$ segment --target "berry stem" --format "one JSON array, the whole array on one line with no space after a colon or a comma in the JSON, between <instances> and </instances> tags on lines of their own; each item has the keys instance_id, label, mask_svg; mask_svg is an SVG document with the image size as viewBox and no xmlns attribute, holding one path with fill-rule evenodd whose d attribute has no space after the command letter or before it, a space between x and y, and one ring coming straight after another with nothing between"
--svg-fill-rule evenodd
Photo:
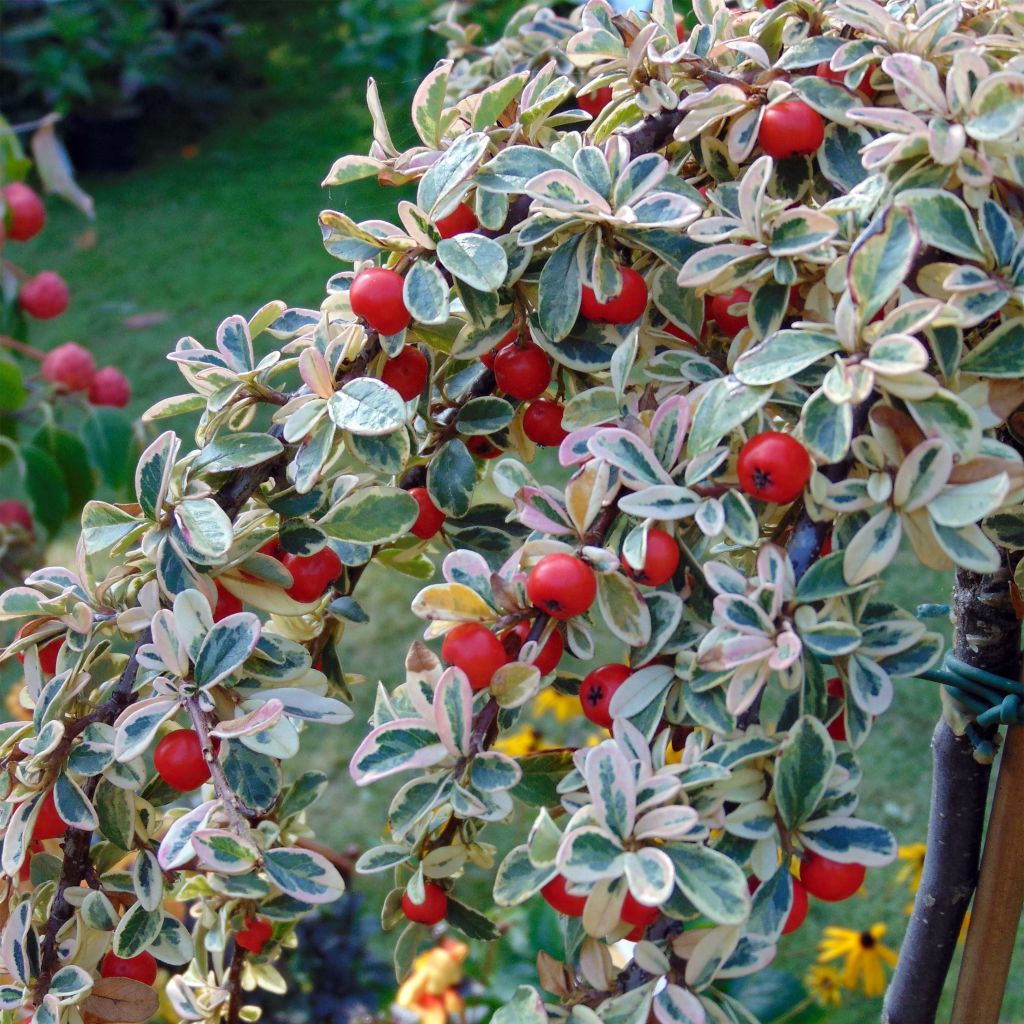
<instances>
[{"instance_id":1,"label":"berry stem","mask_svg":"<svg viewBox=\"0 0 1024 1024\"><path fill-rule=\"evenodd\" d=\"M19 340L8 335L0 334L0 346L11 350L19 354L40 362L45 358L45 353L33 346Z\"/></svg>"}]
</instances>

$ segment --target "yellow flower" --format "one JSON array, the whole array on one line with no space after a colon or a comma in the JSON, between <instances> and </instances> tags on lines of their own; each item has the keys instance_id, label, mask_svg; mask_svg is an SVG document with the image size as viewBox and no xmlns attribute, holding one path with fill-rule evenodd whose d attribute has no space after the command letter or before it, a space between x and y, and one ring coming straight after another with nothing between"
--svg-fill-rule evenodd
<instances>
[{"instance_id":1,"label":"yellow flower","mask_svg":"<svg viewBox=\"0 0 1024 1024\"><path fill-rule=\"evenodd\" d=\"M549 686L536 695L534 702L534 711L538 716L546 712L551 712L559 723L565 723L575 721L581 715L579 698L561 693Z\"/></svg>"},{"instance_id":2,"label":"yellow flower","mask_svg":"<svg viewBox=\"0 0 1024 1024\"><path fill-rule=\"evenodd\" d=\"M842 983L838 970L833 967L822 965L812 965L804 979L807 989L816 1002L823 1006L832 1005L838 1007L842 1005Z\"/></svg>"},{"instance_id":3,"label":"yellow flower","mask_svg":"<svg viewBox=\"0 0 1024 1024\"><path fill-rule=\"evenodd\" d=\"M900 868L897 877L898 882L908 884L911 893L916 893L920 887L926 850L926 845L922 843L915 843L908 846L900 847L898 851L898 858L905 862Z\"/></svg>"},{"instance_id":4,"label":"yellow flower","mask_svg":"<svg viewBox=\"0 0 1024 1024\"><path fill-rule=\"evenodd\" d=\"M865 996L878 997L884 993L886 985L884 966L895 967L897 960L897 953L880 942L886 931L886 925L877 922L864 932L835 927L827 927L819 947L818 963L825 963L840 958L844 960L841 977L843 987L855 991L859 981Z\"/></svg>"},{"instance_id":5,"label":"yellow flower","mask_svg":"<svg viewBox=\"0 0 1024 1024\"><path fill-rule=\"evenodd\" d=\"M445 1024L450 1013L460 1014L463 1007L462 1000L455 988L463 978L463 965L469 950L466 944L450 938L444 938L440 944L416 958L409 978L401 985L395 1000L397 1005L418 1014L421 1024Z\"/></svg>"},{"instance_id":6,"label":"yellow flower","mask_svg":"<svg viewBox=\"0 0 1024 1024\"><path fill-rule=\"evenodd\" d=\"M537 730L530 725L525 725L519 729L503 737L496 742L495 749L512 757L519 757L543 749L543 739Z\"/></svg>"}]
</instances>

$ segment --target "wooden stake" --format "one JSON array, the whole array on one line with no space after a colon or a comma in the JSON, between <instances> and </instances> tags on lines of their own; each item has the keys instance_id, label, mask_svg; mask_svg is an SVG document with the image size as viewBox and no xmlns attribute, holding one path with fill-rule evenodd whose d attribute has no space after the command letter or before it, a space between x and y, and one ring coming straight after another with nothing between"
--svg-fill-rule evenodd
<instances>
[{"instance_id":1,"label":"wooden stake","mask_svg":"<svg viewBox=\"0 0 1024 1024\"><path fill-rule=\"evenodd\" d=\"M998 1024L999 1017L1024 900L1024 725L1011 725L1007 730L981 865L980 875L958 979L951 1024Z\"/></svg>"}]
</instances>

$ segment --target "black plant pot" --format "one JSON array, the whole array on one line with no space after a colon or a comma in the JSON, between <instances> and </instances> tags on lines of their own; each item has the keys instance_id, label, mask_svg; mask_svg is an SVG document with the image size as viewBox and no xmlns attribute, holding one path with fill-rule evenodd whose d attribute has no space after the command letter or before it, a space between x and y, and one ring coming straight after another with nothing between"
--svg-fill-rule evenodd
<instances>
[{"instance_id":1,"label":"black plant pot","mask_svg":"<svg viewBox=\"0 0 1024 1024\"><path fill-rule=\"evenodd\" d=\"M66 119L65 141L71 161L77 172L86 174L123 172L132 169L138 161L142 113L140 109L133 107L112 111L75 113Z\"/></svg>"}]
</instances>

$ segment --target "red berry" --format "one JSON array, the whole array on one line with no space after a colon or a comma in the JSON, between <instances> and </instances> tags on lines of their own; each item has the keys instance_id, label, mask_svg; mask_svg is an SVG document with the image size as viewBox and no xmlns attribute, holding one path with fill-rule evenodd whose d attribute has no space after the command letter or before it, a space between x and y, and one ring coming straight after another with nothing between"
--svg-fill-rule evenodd
<instances>
[{"instance_id":1,"label":"red berry","mask_svg":"<svg viewBox=\"0 0 1024 1024\"><path fill-rule=\"evenodd\" d=\"M435 222L435 226L441 238L446 239L462 234L472 232L478 227L478 220L472 208L467 203L462 203L449 215L439 219Z\"/></svg>"},{"instance_id":2,"label":"red berry","mask_svg":"<svg viewBox=\"0 0 1024 1024\"><path fill-rule=\"evenodd\" d=\"M292 576L294 585L285 592L296 601L303 604L310 603L320 598L331 584L340 576L343 570L342 562L331 548L325 547L313 555L305 556L286 554L279 560Z\"/></svg>"},{"instance_id":3,"label":"red berry","mask_svg":"<svg viewBox=\"0 0 1024 1024\"><path fill-rule=\"evenodd\" d=\"M603 303L599 301L593 289L583 286L580 312L587 319L592 321L616 324L625 324L632 323L643 315L647 306L648 293L645 279L632 268L619 266L622 286L619 294Z\"/></svg>"},{"instance_id":4,"label":"red berry","mask_svg":"<svg viewBox=\"0 0 1024 1024\"><path fill-rule=\"evenodd\" d=\"M53 675L56 669L59 653L64 643L64 637L56 637L37 649L41 669L45 675ZM27 627L22 627L16 635L15 639L20 639ZM24 663L26 656L22 653L18 653L17 657L20 662Z\"/></svg>"},{"instance_id":5,"label":"red berry","mask_svg":"<svg viewBox=\"0 0 1024 1024\"><path fill-rule=\"evenodd\" d=\"M13 241L27 241L40 232L45 224L46 214L44 205L38 194L29 186L20 182L14 182L3 188L3 196L6 207L6 235Z\"/></svg>"},{"instance_id":6,"label":"red berry","mask_svg":"<svg viewBox=\"0 0 1024 1024\"><path fill-rule=\"evenodd\" d=\"M816 66L815 72L817 76L841 85L845 85L846 72L832 69L829 62L825 61ZM854 89L864 95L867 100L871 101L876 93L870 82L870 76L871 70L869 66L864 71Z\"/></svg>"},{"instance_id":7,"label":"red berry","mask_svg":"<svg viewBox=\"0 0 1024 1024\"><path fill-rule=\"evenodd\" d=\"M18 295L18 301L25 313L37 319L44 320L55 318L64 312L68 307L70 294L66 284L60 275L52 271L42 271L23 284Z\"/></svg>"},{"instance_id":8,"label":"red berry","mask_svg":"<svg viewBox=\"0 0 1024 1024\"><path fill-rule=\"evenodd\" d=\"M597 595L597 580L591 567L575 556L563 553L552 553L541 558L529 575L527 583L527 595L531 604L558 620L565 620L584 613L591 607Z\"/></svg>"},{"instance_id":9,"label":"red berry","mask_svg":"<svg viewBox=\"0 0 1024 1024\"><path fill-rule=\"evenodd\" d=\"M738 477L743 490L752 497L778 504L787 504L801 495L811 476L812 464L807 452L801 444L790 435L773 431L766 431L751 438L741 448L737 464Z\"/></svg>"},{"instance_id":10,"label":"red berry","mask_svg":"<svg viewBox=\"0 0 1024 1024\"><path fill-rule=\"evenodd\" d=\"M735 337L748 323L746 313L738 315L730 311L730 306L747 303L751 299L751 294L746 288L738 288L729 294L712 296L709 305L709 311L712 318L725 334L730 338Z\"/></svg>"},{"instance_id":11,"label":"red berry","mask_svg":"<svg viewBox=\"0 0 1024 1024\"><path fill-rule=\"evenodd\" d=\"M477 691L485 689L496 671L509 660L503 644L495 634L479 623L462 623L446 634L442 646L442 658L450 664L462 670L468 678L472 688Z\"/></svg>"},{"instance_id":12,"label":"red berry","mask_svg":"<svg viewBox=\"0 0 1024 1024\"><path fill-rule=\"evenodd\" d=\"M632 928L630 932L625 937L626 941L639 942L643 939L647 925L640 924Z\"/></svg>"},{"instance_id":13,"label":"red berry","mask_svg":"<svg viewBox=\"0 0 1024 1024\"><path fill-rule=\"evenodd\" d=\"M531 342L521 345L513 343L502 347L496 355L493 368L498 387L507 394L517 399L525 401L536 398L548 388L551 380L552 370L551 361L541 348Z\"/></svg>"},{"instance_id":14,"label":"red berry","mask_svg":"<svg viewBox=\"0 0 1024 1024\"><path fill-rule=\"evenodd\" d=\"M674 538L663 530L655 528L648 530L645 560L642 570L633 569L623 557L622 563L626 574L637 583L650 586L659 586L672 578L679 564L680 558L680 550Z\"/></svg>"},{"instance_id":15,"label":"red berry","mask_svg":"<svg viewBox=\"0 0 1024 1024\"><path fill-rule=\"evenodd\" d=\"M792 883L793 891L793 902L785 924L782 930L782 934L789 934L797 930L805 920L808 910L808 895L805 887L798 879L793 879Z\"/></svg>"},{"instance_id":16,"label":"red berry","mask_svg":"<svg viewBox=\"0 0 1024 1024\"><path fill-rule=\"evenodd\" d=\"M108 952L101 963L101 975L106 978L120 977L134 980L146 985L151 985L155 982L157 974L157 965L153 956L147 952L143 952L132 958L124 959L117 956L112 952Z\"/></svg>"},{"instance_id":17,"label":"red berry","mask_svg":"<svg viewBox=\"0 0 1024 1024\"><path fill-rule=\"evenodd\" d=\"M653 907L642 904L633 897L628 891L621 909L621 919L629 924L646 928L659 916L659 907Z\"/></svg>"},{"instance_id":18,"label":"red berry","mask_svg":"<svg viewBox=\"0 0 1024 1024\"><path fill-rule=\"evenodd\" d=\"M260 915L245 919L243 928L236 934L235 941L238 946L255 954L260 954L272 935L273 927L270 921Z\"/></svg>"},{"instance_id":19,"label":"red berry","mask_svg":"<svg viewBox=\"0 0 1024 1024\"><path fill-rule=\"evenodd\" d=\"M824 558L832 553L832 535L830 531L822 545L819 555L820 558Z\"/></svg>"},{"instance_id":20,"label":"red berry","mask_svg":"<svg viewBox=\"0 0 1024 1024\"><path fill-rule=\"evenodd\" d=\"M413 535L422 540L429 540L441 530L446 518L445 514L434 505L426 488L422 487L411 488L409 493L415 500L419 507L417 518L410 531Z\"/></svg>"},{"instance_id":21,"label":"red berry","mask_svg":"<svg viewBox=\"0 0 1024 1024\"><path fill-rule=\"evenodd\" d=\"M560 914L571 917L578 917L582 915L588 897L570 894L567 890L567 880L561 875L557 875L542 887L540 891L542 896L551 907Z\"/></svg>"},{"instance_id":22,"label":"red berry","mask_svg":"<svg viewBox=\"0 0 1024 1024\"><path fill-rule=\"evenodd\" d=\"M613 721L609 707L612 698L619 688L631 674L631 669L623 664L614 663L603 666L592 671L586 676L580 686L579 697L584 714L590 720L603 728L611 729Z\"/></svg>"},{"instance_id":23,"label":"red berry","mask_svg":"<svg viewBox=\"0 0 1024 1024\"><path fill-rule=\"evenodd\" d=\"M609 87L604 87L600 89L583 96L577 96L577 102L578 106L592 117L596 118L607 105L611 102L612 96L612 89Z\"/></svg>"},{"instance_id":24,"label":"red berry","mask_svg":"<svg viewBox=\"0 0 1024 1024\"><path fill-rule=\"evenodd\" d=\"M29 535L34 535L34 526L30 511L22 502L15 499L2 499L0 503L0 526L10 527L16 525L21 526Z\"/></svg>"},{"instance_id":25,"label":"red berry","mask_svg":"<svg viewBox=\"0 0 1024 1024\"><path fill-rule=\"evenodd\" d=\"M370 268L357 274L350 287L349 297L352 310L355 315L364 319L371 328L381 334L388 335L397 334L409 325L411 317L405 305L403 296L404 280L395 270L380 268Z\"/></svg>"},{"instance_id":26,"label":"red berry","mask_svg":"<svg viewBox=\"0 0 1024 1024\"><path fill-rule=\"evenodd\" d=\"M444 889L434 883L426 882L424 886L424 900L420 903L414 903L406 890L402 897L402 908L405 915L410 921L431 926L440 922L446 915L448 902L448 898Z\"/></svg>"},{"instance_id":27,"label":"red berry","mask_svg":"<svg viewBox=\"0 0 1024 1024\"><path fill-rule=\"evenodd\" d=\"M758 142L765 153L775 159L784 159L792 156L810 154L818 150L824 140L825 122L815 110L801 100L787 100L769 106L764 110L758 133Z\"/></svg>"},{"instance_id":28,"label":"red berry","mask_svg":"<svg viewBox=\"0 0 1024 1024\"><path fill-rule=\"evenodd\" d=\"M823 901L834 902L845 900L856 893L863 883L867 871L863 865L854 863L840 863L811 852L806 854L800 869L800 880L808 893Z\"/></svg>"},{"instance_id":29,"label":"red berry","mask_svg":"<svg viewBox=\"0 0 1024 1024\"><path fill-rule=\"evenodd\" d=\"M155 749L153 760L156 771L169 786L181 792L187 792L197 788L211 778L210 768L204 756L201 742L197 733L190 729L180 729L169 733L160 740Z\"/></svg>"},{"instance_id":30,"label":"red berry","mask_svg":"<svg viewBox=\"0 0 1024 1024\"><path fill-rule=\"evenodd\" d=\"M674 324L670 322L663 327L665 332L689 345L696 347L698 343L697 340L688 333Z\"/></svg>"},{"instance_id":31,"label":"red berry","mask_svg":"<svg viewBox=\"0 0 1024 1024\"><path fill-rule=\"evenodd\" d=\"M218 622L230 615L243 611L243 601L229 591L219 582L215 582L217 598L213 613L213 622Z\"/></svg>"},{"instance_id":32,"label":"red berry","mask_svg":"<svg viewBox=\"0 0 1024 1024\"><path fill-rule=\"evenodd\" d=\"M543 446L559 446L568 434L561 424L565 408L559 403L549 399L541 398L532 402L527 408L523 416L523 430L527 437L536 444Z\"/></svg>"},{"instance_id":33,"label":"red berry","mask_svg":"<svg viewBox=\"0 0 1024 1024\"><path fill-rule=\"evenodd\" d=\"M108 406L120 408L127 406L131 398L131 387L127 378L121 371L114 367L105 367L96 372L90 385L88 395L88 399L91 404L97 406Z\"/></svg>"},{"instance_id":34,"label":"red berry","mask_svg":"<svg viewBox=\"0 0 1024 1024\"><path fill-rule=\"evenodd\" d=\"M564 652L564 639L557 629L552 631L532 662L543 675L547 675L556 668ZM503 636L503 644L510 658L517 656L520 650L525 643L533 625L532 621L524 620Z\"/></svg>"},{"instance_id":35,"label":"red berry","mask_svg":"<svg viewBox=\"0 0 1024 1024\"><path fill-rule=\"evenodd\" d=\"M487 460L498 458L503 454L502 449L493 444L486 435L475 435L468 438L466 442L467 447L471 454L479 458Z\"/></svg>"},{"instance_id":36,"label":"red berry","mask_svg":"<svg viewBox=\"0 0 1024 1024\"><path fill-rule=\"evenodd\" d=\"M32 835L33 840L41 841L60 837L64 835L68 828L68 823L63 820L56 808L53 790L51 788L47 793L41 805L37 815Z\"/></svg>"},{"instance_id":37,"label":"red berry","mask_svg":"<svg viewBox=\"0 0 1024 1024\"><path fill-rule=\"evenodd\" d=\"M429 360L417 349L407 345L398 355L386 361L380 379L399 393L405 401L410 401L420 395L426 386L429 372Z\"/></svg>"},{"instance_id":38,"label":"red berry","mask_svg":"<svg viewBox=\"0 0 1024 1024\"><path fill-rule=\"evenodd\" d=\"M67 342L55 348L46 354L41 364L41 374L44 379L56 385L60 391L88 391L92 384L96 371L95 361L91 353L86 349L74 342Z\"/></svg>"},{"instance_id":39,"label":"red berry","mask_svg":"<svg viewBox=\"0 0 1024 1024\"><path fill-rule=\"evenodd\" d=\"M843 710L838 715L827 727L827 731L832 739L839 742L845 742L847 738ZM840 677L835 677L828 680L827 685L827 691L829 695L844 699L844 688Z\"/></svg>"}]
</instances>

